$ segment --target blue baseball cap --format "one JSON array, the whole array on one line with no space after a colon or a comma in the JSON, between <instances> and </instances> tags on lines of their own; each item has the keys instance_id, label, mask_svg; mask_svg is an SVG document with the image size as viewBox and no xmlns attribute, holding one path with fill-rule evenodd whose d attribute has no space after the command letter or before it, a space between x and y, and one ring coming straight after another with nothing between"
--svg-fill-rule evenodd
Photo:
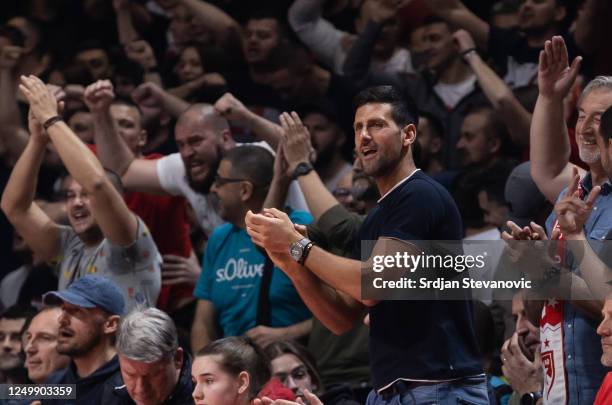
<instances>
[{"instance_id":1,"label":"blue baseball cap","mask_svg":"<svg viewBox=\"0 0 612 405\"><path fill-rule=\"evenodd\" d=\"M73 305L84 308L99 308L113 315L123 315L125 311L125 304L123 296L119 288L114 282L107 278L93 275L87 275L75 280L66 290L49 292L43 295L43 303L49 305L57 305L63 302L67 302Z\"/></svg>"}]
</instances>

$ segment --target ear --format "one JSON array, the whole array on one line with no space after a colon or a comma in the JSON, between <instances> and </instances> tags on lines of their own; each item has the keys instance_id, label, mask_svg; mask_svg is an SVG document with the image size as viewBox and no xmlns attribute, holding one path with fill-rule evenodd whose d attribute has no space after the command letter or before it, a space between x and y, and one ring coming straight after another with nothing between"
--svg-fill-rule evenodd
<instances>
[{"instance_id":1,"label":"ear","mask_svg":"<svg viewBox=\"0 0 612 405\"><path fill-rule=\"evenodd\" d=\"M111 316L107 318L104 324L104 334L111 335L111 334L115 334L117 331L120 320L120 317L117 315L111 315Z\"/></svg>"},{"instance_id":2,"label":"ear","mask_svg":"<svg viewBox=\"0 0 612 405\"><path fill-rule=\"evenodd\" d=\"M402 142L403 146L407 146L411 145L416 141L416 137L417 133L416 130L416 126L413 124L409 124L402 128L401 132L405 135L403 140Z\"/></svg>"},{"instance_id":3,"label":"ear","mask_svg":"<svg viewBox=\"0 0 612 405\"><path fill-rule=\"evenodd\" d=\"M229 129L226 129L221 132L221 141L220 139L222 150L227 151L234 147L235 147L235 141L233 138Z\"/></svg>"},{"instance_id":4,"label":"ear","mask_svg":"<svg viewBox=\"0 0 612 405\"><path fill-rule=\"evenodd\" d=\"M240 183L240 195L241 201L245 202L252 198L254 191L254 185L250 182L248 181L244 181Z\"/></svg>"},{"instance_id":5,"label":"ear","mask_svg":"<svg viewBox=\"0 0 612 405\"><path fill-rule=\"evenodd\" d=\"M250 385L250 377L249 375L246 371L242 371L238 376L238 394L242 394L247 393Z\"/></svg>"},{"instance_id":6,"label":"ear","mask_svg":"<svg viewBox=\"0 0 612 405\"><path fill-rule=\"evenodd\" d=\"M138 146L143 149L146 144L148 139L148 134L146 130L142 129L139 135L138 142Z\"/></svg>"},{"instance_id":7,"label":"ear","mask_svg":"<svg viewBox=\"0 0 612 405\"><path fill-rule=\"evenodd\" d=\"M489 150L491 154L495 154L499 152L501 148L502 144L501 139L498 137L493 137L488 140L489 145Z\"/></svg>"},{"instance_id":8,"label":"ear","mask_svg":"<svg viewBox=\"0 0 612 405\"><path fill-rule=\"evenodd\" d=\"M175 368L179 370L182 369L184 358L184 352L182 348L180 347L178 347L174 357L174 360Z\"/></svg>"},{"instance_id":9,"label":"ear","mask_svg":"<svg viewBox=\"0 0 612 405\"><path fill-rule=\"evenodd\" d=\"M557 5L555 8L555 13L554 17L556 22L560 22L564 20L565 19L567 15L567 11L566 7L561 5Z\"/></svg>"}]
</instances>

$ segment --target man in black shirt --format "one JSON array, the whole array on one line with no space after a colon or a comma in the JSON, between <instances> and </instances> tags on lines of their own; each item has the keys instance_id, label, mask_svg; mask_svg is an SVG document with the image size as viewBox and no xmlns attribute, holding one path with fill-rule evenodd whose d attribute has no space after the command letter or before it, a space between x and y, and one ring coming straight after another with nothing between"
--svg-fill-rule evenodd
<instances>
[{"instance_id":1,"label":"man in black shirt","mask_svg":"<svg viewBox=\"0 0 612 405\"><path fill-rule=\"evenodd\" d=\"M466 301L375 301L362 299L361 282L362 262L336 256L314 246L296 231L286 215L272 208L258 215L247 213L247 231L255 243L265 248L272 259L287 273L303 272L301 297L315 315L326 312L323 322L336 333L342 333L363 315L364 305L370 307L370 357L374 389L368 399L368 404L407 403L457 403L462 400L478 404L488 404L486 381L481 367L473 329L472 305ZM382 196L377 207L370 211L360 231L360 241L376 240L375 248L395 238L405 240L461 240L461 220L456 206L445 189L417 169L412 158L412 146L416 138L416 113L397 90L389 85L366 89L357 96L354 126L356 149L362 162L364 172L373 177ZM371 252L362 252L361 257L369 257ZM299 117L292 117L299 126Z\"/></svg>"},{"instance_id":2,"label":"man in black shirt","mask_svg":"<svg viewBox=\"0 0 612 405\"><path fill-rule=\"evenodd\" d=\"M43 302L48 305L61 305L62 312L59 318L59 331L57 343L57 352L70 356L71 361L67 368L51 374L44 383L51 384L76 384L76 400L44 400L42 404L62 404L66 405L81 404L112 404L112 390L107 383L120 368L114 344L120 317L125 311L125 302L119 287L111 280L99 276L87 275L75 281L66 290L49 292L43 296Z\"/></svg>"}]
</instances>

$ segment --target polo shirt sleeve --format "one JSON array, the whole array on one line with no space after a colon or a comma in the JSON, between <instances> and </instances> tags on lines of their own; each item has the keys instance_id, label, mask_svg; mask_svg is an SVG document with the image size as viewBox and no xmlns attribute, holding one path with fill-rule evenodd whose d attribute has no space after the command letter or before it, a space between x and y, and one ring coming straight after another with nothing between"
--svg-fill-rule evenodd
<instances>
[{"instance_id":1,"label":"polo shirt sleeve","mask_svg":"<svg viewBox=\"0 0 612 405\"><path fill-rule=\"evenodd\" d=\"M175 153L159 159L156 162L157 175L161 186L164 191L172 195L178 196L183 195L180 184L186 183L186 176L185 167L180 154Z\"/></svg>"},{"instance_id":2,"label":"polo shirt sleeve","mask_svg":"<svg viewBox=\"0 0 612 405\"><path fill-rule=\"evenodd\" d=\"M328 210L322 215L317 223L318 227L332 246L337 247L347 252L352 250L354 242L358 235L359 229L363 221L363 217L357 214L352 213L345 209L342 205L338 204Z\"/></svg>"}]
</instances>

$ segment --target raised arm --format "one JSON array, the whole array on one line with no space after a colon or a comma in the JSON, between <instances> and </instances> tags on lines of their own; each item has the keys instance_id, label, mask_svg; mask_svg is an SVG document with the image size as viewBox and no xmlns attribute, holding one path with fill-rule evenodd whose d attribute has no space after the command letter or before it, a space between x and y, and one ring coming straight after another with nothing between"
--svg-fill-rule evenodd
<instances>
[{"instance_id":1,"label":"raised arm","mask_svg":"<svg viewBox=\"0 0 612 405\"><path fill-rule=\"evenodd\" d=\"M328 285L347 294L353 299L367 304L361 297L361 262L359 261L333 255L314 245L310 251L305 263L306 268ZM264 209L262 214L253 214L250 210L245 219L247 226L247 231L255 244L264 248L272 254L287 254L291 243L301 239L302 235L295 230L294 226L286 214L276 209Z\"/></svg>"},{"instance_id":2,"label":"raised arm","mask_svg":"<svg viewBox=\"0 0 612 405\"><path fill-rule=\"evenodd\" d=\"M221 9L212 4L202 0L180 0L180 3L186 7L197 17L203 22L204 26L214 34L218 44L222 44L226 42L227 38L234 32L240 32L241 28L239 24L234 19Z\"/></svg>"},{"instance_id":3,"label":"raised arm","mask_svg":"<svg viewBox=\"0 0 612 405\"><path fill-rule=\"evenodd\" d=\"M213 303L208 300L203 300L199 299L197 303L196 309L192 325L190 339L192 352L195 353L217 338L217 333L215 325L216 315Z\"/></svg>"},{"instance_id":4,"label":"raised arm","mask_svg":"<svg viewBox=\"0 0 612 405\"><path fill-rule=\"evenodd\" d=\"M163 193L156 171L156 161L136 158L115 128L110 112L110 105L115 97L112 85L109 80L101 80L90 85L85 89L84 101L92 113L94 120L94 137L100 162L105 167L121 176L123 186L129 190L148 191L154 193Z\"/></svg>"},{"instance_id":5,"label":"raised arm","mask_svg":"<svg viewBox=\"0 0 612 405\"><path fill-rule=\"evenodd\" d=\"M284 154L284 141L281 140L277 148L273 170L273 177L270 183L269 189L263 204L262 208L276 208L283 211L291 181L291 177L287 175L287 165Z\"/></svg>"},{"instance_id":6,"label":"raised arm","mask_svg":"<svg viewBox=\"0 0 612 405\"><path fill-rule=\"evenodd\" d=\"M358 87L365 87L377 85L391 85L400 87L404 84L406 76L402 76L396 73L388 73L380 71L374 71L370 69L375 43L382 30L383 26L382 22L370 21L366 26L363 32L360 34L348 53L343 67L344 75Z\"/></svg>"},{"instance_id":7,"label":"raised arm","mask_svg":"<svg viewBox=\"0 0 612 405\"><path fill-rule=\"evenodd\" d=\"M144 40L136 40L127 43L124 47L126 56L132 61L140 65L144 71L144 81L154 83L162 87L162 79L158 71L158 63L152 48L148 42Z\"/></svg>"},{"instance_id":8,"label":"raised arm","mask_svg":"<svg viewBox=\"0 0 612 405\"><path fill-rule=\"evenodd\" d=\"M128 44L139 39L140 36L134 27L131 14L131 9L132 3L128 0L113 0L113 5L116 15L116 21L118 32L119 42L124 45Z\"/></svg>"},{"instance_id":9,"label":"raised arm","mask_svg":"<svg viewBox=\"0 0 612 405\"><path fill-rule=\"evenodd\" d=\"M252 131L259 139L268 143L273 149L277 148L281 135L281 130L280 126L254 113L245 107L243 103L230 93L225 93L222 97L218 99L214 105L215 109L228 120L234 120L239 121Z\"/></svg>"},{"instance_id":10,"label":"raised arm","mask_svg":"<svg viewBox=\"0 0 612 405\"><path fill-rule=\"evenodd\" d=\"M490 28L489 24L481 19L467 8L460 0L424 0L431 11L454 27L464 29L471 34L479 48L485 50L487 49Z\"/></svg>"},{"instance_id":11,"label":"raised arm","mask_svg":"<svg viewBox=\"0 0 612 405\"><path fill-rule=\"evenodd\" d=\"M148 82L140 85L133 91L131 95L134 102L138 104L142 108L160 109L164 111L174 118L178 118L189 106L189 103L169 93L155 83Z\"/></svg>"},{"instance_id":12,"label":"raised arm","mask_svg":"<svg viewBox=\"0 0 612 405\"><path fill-rule=\"evenodd\" d=\"M26 147L12 170L11 175L2 196L1 207L4 212L17 231L24 239L30 248L45 261L50 261L58 254L60 243L60 233L59 226L49 218L39 206L34 203L38 174L49 140L42 128L31 112L29 116L30 138Z\"/></svg>"},{"instance_id":13,"label":"raised arm","mask_svg":"<svg viewBox=\"0 0 612 405\"><path fill-rule=\"evenodd\" d=\"M98 157L103 166L121 175L125 173L130 163L134 158L133 153L115 129L110 112L110 106L115 97L112 83L108 80L100 80L86 87L84 97L84 101L93 116L94 130L94 138Z\"/></svg>"},{"instance_id":14,"label":"raised arm","mask_svg":"<svg viewBox=\"0 0 612 405\"><path fill-rule=\"evenodd\" d=\"M122 246L128 246L137 239L137 220L135 215L129 210L120 194L107 177L102 165L91 151L72 131L61 119L51 124L49 120L59 118L56 101L50 94L42 81L34 76L22 76L20 88L26 97L34 114L39 122L47 123L47 132L65 166L74 179L90 196L92 213L105 237L113 243Z\"/></svg>"},{"instance_id":15,"label":"raised arm","mask_svg":"<svg viewBox=\"0 0 612 405\"><path fill-rule=\"evenodd\" d=\"M281 114L280 119L283 132L284 142L284 154L288 165L287 169L287 173L292 175L299 163L306 162L310 163L310 158L313 149L310 142L310 135L307 128L303 124L299 116L294 112L290 113L285 113ZM339 203L324 185L316 171L312 170L308 174L298 177L298 181L303 192L310 211L316 222L327 211Z\"/></svg>"},{"instance_id":16,"label":"raised arm","mask_svg":"<svg viewBox=\"0 0 612 405\"><path fill-rule=\"evenodd\" d=\"M15 69L23 51L22 48L14 46L2 46L0 49L0 125L4 126L8 125L20 127L22 125L21 120L21 116L17 101L17 87L14 75Z\"/></svg>"},{"instance_id":17,"label":"raised arm","mask_svg":"<svg viewBox=\"0 0 612 405\"><path fill-rule=\"evenodd\" d=\"M465 62L468 64L475 75L482 90L487 98L499 114L509 131L512 141L519 146L529 146L529 133L531 121L531 115L519 102L512 91L505 83L480 56L475 48L475 44L471 35L465 30L462 29L455 32L453 35Z\"/></svg>"},{"instance_id":18,"label":"raised arm","mask_svg":"<svg viewBox=\"0 0 612 405\"><path fill-rule=\"evenodd\" d=\"M563 102L575 80L580 68L581 57L575 58L570 68L568 64L568 54L563 38L556 36L550 41L546 41L544 49L540 53L538 76L539 95L534 110L530 131L530 150L531 172L534 181L540 190L548 200L554 203L562 190L569 182L573 165L569 163L570 149L566 124L564 120L564 107Z\"/></svg>"},{"instance_id":19,"label":"raised arm","mask_svg":"<svg viewBox=\"0 0 612 405\"><path fill-rule=\"evenodd\" d=\"M351 35L336 28L328 21L323 18L321 14L324 0L295 0L288 11L288 20L290 25L297 35L315 54L320 61L325 65L333 69L337 73L341 73L344 53L342 42L347 42Z\"/></svg>"}]
</instances>

